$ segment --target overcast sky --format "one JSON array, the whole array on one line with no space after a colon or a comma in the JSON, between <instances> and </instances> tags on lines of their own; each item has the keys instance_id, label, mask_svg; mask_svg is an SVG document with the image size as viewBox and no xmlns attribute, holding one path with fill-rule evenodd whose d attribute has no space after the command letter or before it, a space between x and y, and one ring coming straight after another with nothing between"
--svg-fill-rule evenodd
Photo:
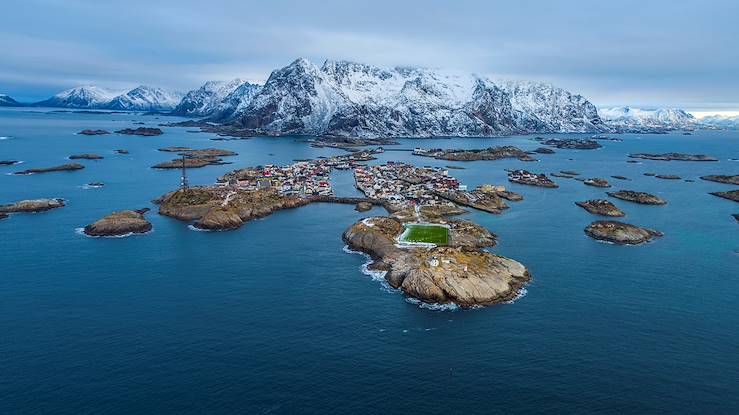
<instances>
[{"instance_id":1,"label":"overcast sky","mask_svg":"<svg viewBox=\"0 0 739 415\"><path fill-rule=\"evenodd\" d=\"M86 83L118 89L147 84L182 90L194 89L206 80L240 78L263 82L272 70L302 56L320 64L326 59L345 59L383 66L409 65L444 68L513 78L546 81L582 94L598 105L678 106L696 110L739 109L739 1L663 1L659 0L579 1L435 1L431 0L313 1L188 1L2 0L0 31L0 91L22 100L42 99L66 88Z\"/></svg>"}]
</instances>

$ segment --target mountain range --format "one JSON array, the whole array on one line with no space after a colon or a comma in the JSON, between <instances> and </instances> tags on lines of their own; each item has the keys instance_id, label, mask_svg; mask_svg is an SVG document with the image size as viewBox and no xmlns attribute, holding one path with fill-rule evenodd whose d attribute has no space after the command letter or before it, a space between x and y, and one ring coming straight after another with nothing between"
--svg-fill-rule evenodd
<instances>
[{"instance_id":1,"label":"mountain range","mask_svg":"<svg viewBox=\"0 0 739 415\"><path fill-rule=\"evenodd\" d=\"M130 110L139 111L160 111L173 109L182 99L182 93L165 90L161 88L141 85L129 91L113 90L90 85L85 85L72 88L61 92L46 100L34 103L33 106L87 109Z\"/></svg>"},{"instance_id":2,"label":"mountain range","mask_svg":"<svg viewBox=\"0 0 739 415\"><path fill-rule=\"evenodd\" d=\"M327 61L320 67L301 57L282 69L274 70L263 86L243 85L232 92L212 111L199 114L215 121L266 134L330 135L364 137L393 136L491 136L537 132L566 132L607 131L594 106L583 97L550 85L528 82L494 81L485 77L418 68L384 68L344 61ZM205 99L192 107L205 107L211 96L205 95Z\"/></svg>"},{"instance_id":3,"label":"mountain range","mask_svg":"<svg viewBox=\"0 0 739 415\"><path fill-rule=\"evenodd\" d=\"M708 128L739 128L739 117L706 117L699 120L683 110L674 108L644 109L624 106L598 109L584 97L546 83L493 79L479 75L409 67L384 68L346 61L326 61L320 66L300 57L287 66L273 71L263 86L237 79L226 81L211 81L185 94L145 85L126 91L112 90L90 85L80 86L63 91L46 100L28 105L52 107L144 111L169 111L173 115L201 118L258 134L328 135L362 137L497 136L516 134L578 132L660 132L679 129ZM0 94L0 106L24 106L9 96Z\"/></svg>"}]
</instances>

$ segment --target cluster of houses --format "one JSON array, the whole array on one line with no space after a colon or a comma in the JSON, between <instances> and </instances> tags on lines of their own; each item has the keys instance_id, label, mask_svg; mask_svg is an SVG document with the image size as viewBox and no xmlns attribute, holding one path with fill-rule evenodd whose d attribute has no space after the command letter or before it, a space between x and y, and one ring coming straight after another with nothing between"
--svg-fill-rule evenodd
<instances>
[{"instance_id":1,"label":"cluster of houses","mask_svg":"<svg viewBox=\"0 0 739 415\"><path fill-rule=\"evenodd\" d=\"M355 177L356 187L369 198L382 199L401 204L416 205L425 205L448 204L447 202L435 195L435 192L444 193L454 192L463 189L458 180L450 176L447 170L441 168L427 167L418 168L408 164L396 162L389 162L383 165L359 166L355 167Z\"/></svg>"},{"instance_id":2,"label":"cluster of houses","mask_svg":"<svg viewBox=\"0 0 739 415\"><path fill-rule=\"evenodd\" d=\"M357 162L373 159L371 151L362 151L345 155L313 160L301 161L285 166L278 166L271 164L238 170L225 176L219 181L219 185L245 190L256 190L269 188L274 189L281 195L304 197L315 196L328 196L334 194L329 178L332 169L350 169L358 166Z\"/></svg>"}]
</instances>

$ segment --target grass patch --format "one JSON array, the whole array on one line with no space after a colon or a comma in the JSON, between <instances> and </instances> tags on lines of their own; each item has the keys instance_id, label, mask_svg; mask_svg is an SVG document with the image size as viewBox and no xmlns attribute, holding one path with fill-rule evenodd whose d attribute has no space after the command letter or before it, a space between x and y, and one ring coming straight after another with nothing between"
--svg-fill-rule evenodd
<instances>
[{"instance_id":1,"label":"grass patch","mask_svg":"<svg viewBox=\"0 0 739 415\"><path fill-rule=\"evenodd\" d=\"M438 245L447 245L449 237L447 227L436 225L405 225L407 230L402 240L403 242L428 243L432 243Z\"/></svg>"}]
</instances>

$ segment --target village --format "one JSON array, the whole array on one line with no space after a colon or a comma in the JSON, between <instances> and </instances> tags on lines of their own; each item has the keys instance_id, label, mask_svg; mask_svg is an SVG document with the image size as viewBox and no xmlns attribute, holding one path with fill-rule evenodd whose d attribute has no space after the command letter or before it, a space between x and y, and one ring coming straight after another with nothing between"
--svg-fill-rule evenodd
<instances>
[{"instance_id":1,"label":"village","mask_svg":"<svg viewBox=\"0 0 739 415\"><path fill-rule=\"evenodd\" d=\"M449 205L449 202L437 195L466 190L466 186L460 184L458 180L450 176L447 169L427 167L418 168L408 164L396 162L389 162L383 165L358 165L355 169L355 177L356 187L369 198L387 200L398 205Z\"/></svg>"}]
</instances>

